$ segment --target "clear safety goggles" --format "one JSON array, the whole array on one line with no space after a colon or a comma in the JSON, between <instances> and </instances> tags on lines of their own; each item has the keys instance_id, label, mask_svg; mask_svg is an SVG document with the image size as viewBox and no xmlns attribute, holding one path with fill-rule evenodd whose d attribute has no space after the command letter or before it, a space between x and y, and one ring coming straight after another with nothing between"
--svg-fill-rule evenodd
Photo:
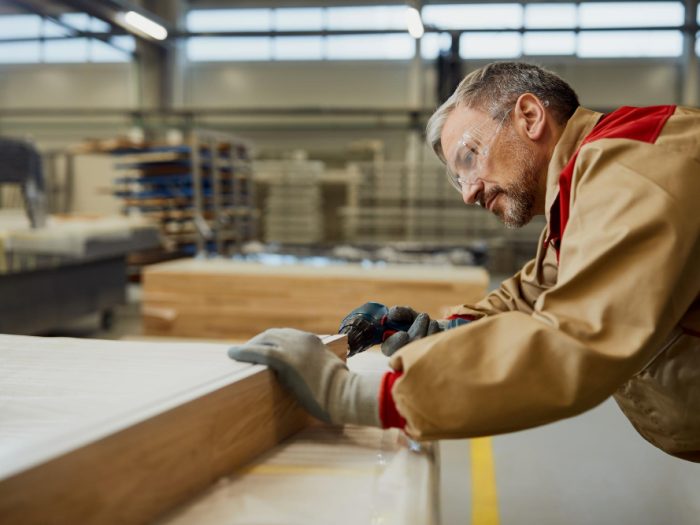
<instances>
[{"instance_id":1,"label":"clear safety goggles","mask_svg":"<svg viewBox=\"0 0 700 525\"><path fill-rule=\"evenodd\" d=\"M454 166L450 166L449 159L446 165L446 174L452 186L462 195L464 187L475 183L478 175L483 169L493 144L511 110L509 109L495 128L489 131L490 126L486 124L467 131L463 134L457 145L456 150L451 157L454 161Z\"/></svg>"}]
</instances>

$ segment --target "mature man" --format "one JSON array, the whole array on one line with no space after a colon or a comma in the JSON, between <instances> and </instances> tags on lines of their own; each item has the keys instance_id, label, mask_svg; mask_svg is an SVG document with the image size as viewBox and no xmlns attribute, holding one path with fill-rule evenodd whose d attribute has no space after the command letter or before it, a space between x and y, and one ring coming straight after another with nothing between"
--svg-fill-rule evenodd
<instances>
[{"instance_id":1,"label":"mature man","mask_svg":"<svg viewBox=\"0 0 700 525\"><path fill-rule=\"evenodd\" d=\"M532 64L492 63L468 75L428 122L427 138L465 202L486 207L510 227L524 226L536 215L544 214L547 221L535 258L476 305L463 305L454 313L474 322L427 337L427 316L419 315L410 331L392 336L391 349L408 343L391 357L392 371L380 378L352 373L312 335L292 330L271 330L230 351L232 358L269 364L313 415L332 422L401 427L418 439L459 438L502 433L540 425L586 411L612 395L638 431L654 445L681 458L700 462L700 149L700 111L676 106L624 107L605 115L580 107L576 93L561 78Z\"/></svg>"}]
</instances>

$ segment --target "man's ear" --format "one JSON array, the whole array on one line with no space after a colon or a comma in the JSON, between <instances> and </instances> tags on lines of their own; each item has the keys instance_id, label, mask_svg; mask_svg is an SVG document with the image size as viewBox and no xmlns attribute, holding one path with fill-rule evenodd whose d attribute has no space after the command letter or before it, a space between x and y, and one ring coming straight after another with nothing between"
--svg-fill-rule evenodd
<instances>
[{"instance_id":1,"label":"man's ear","mask_svg":"<svg viewBox=\"0 0 700 525\"><path fill-rule=\"evenodd\" d=\"M538 141L544 134L546 127L546 108L544 103L532 93L525 93L518 98L515 104L513 112L513 123L517 131L528 138L533 141Z\"/></svg>"}]
</instances>

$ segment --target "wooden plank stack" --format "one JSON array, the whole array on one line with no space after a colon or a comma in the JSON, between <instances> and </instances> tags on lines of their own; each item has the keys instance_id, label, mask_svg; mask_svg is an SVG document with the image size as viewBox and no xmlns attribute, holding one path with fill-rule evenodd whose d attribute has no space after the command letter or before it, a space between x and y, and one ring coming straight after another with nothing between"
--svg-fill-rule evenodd
<instances>
[{"instance_id":1,"label":"wooden plank stack","mask_svg":"<svg viewBox=\"0 0 700 525\"><path fill-rule=\"evenodd\" d=\"M190 259L150 266L144 274L143 309L144 330L147 335L216 338L248 338L270 327L291 327L318 333L335 333L343 317L353 309L368 301L374 301L389 305L409 305L436 318L442 317L450 306L477 301L485 295L489 278L485 270L475 267L430 267L411 265L400 265L368 268L349 264L318 267L299 265L271 266L220 259L210 260Z\"/></svg>"},{"instance_id":2,"label":"wooden plank stack","mask_svg":"<svg viewBox=\"0 0 700 525\"><path fill-rule=\"evenodd\" d=\"M320 242L323 238L321 183L321 178L325 165L320 161L297 160L284 160L282 161L259 161L255 163L256 180L267 184L267 195L265 200L263 221L264 225L264 238L266 242L290 244L312 244Z\"/></svg>"}]
</instances>

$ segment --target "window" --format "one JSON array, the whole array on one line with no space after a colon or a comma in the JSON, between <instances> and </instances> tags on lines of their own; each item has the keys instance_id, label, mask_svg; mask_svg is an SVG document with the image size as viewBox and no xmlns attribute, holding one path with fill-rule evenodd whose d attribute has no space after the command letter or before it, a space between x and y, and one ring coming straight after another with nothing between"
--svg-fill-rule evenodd
<instances>
[{"instance_id":1,"label":"window","mask_svg":"<svg viewBox=\"0 0 700 525\"><path fill-rule=\"evenodd\" d=\"M575 4L571 3L563 3L561 4L529 4L525 6L524 17L524 26L527 28L541 29L548 28L574 28L577 24L577 8Z\"/></svg>"},{"instance_id":2,"label":"window","mask_svg":"<svg viewBox=\"0 0 700 525\"><path fill-rule=\"evenodd\" d=\"M48 37L55 37L66 36L70 34L70 31L66 28L48 19L45 19L43 25L42 32L43 36Z\"/></svg>"},{"instance_id":3,"label":"window","mask_svg":"<svg viewBox=\"0 0 700 525\"><path fill-rule=\"evenodd\" d=\"M135 36L127 35L121 36L115 36L110 39L114 44L125 50L129 52L134 52L136 48Z\"/></svg>"},{"instance_id":4,"label":"window","mask_svg":"<svg viewBox=\"0 0 700 525\"><path fill-rule=\"evenodd\" d=\"M524 56L567 55L585 58L606 57L676 57L682 53L683 3L678 1L597 1L520 4L511 2L466 4L428 4L421 10L424 24L446 31L442 33L427 32L421 39L421 57L434 60L442 50L449 48L451 41L450 31L466 30L460 35L460 55L466 59L503 59ZM220 37L193 37L187 46L188 57L194 61L219 60L404 60L412 58L416 47L406 33L406 5L365 5L344 7L240 8L190 11L187 18L188 30L195 32L260 31L397 31L403 32L371 35L348 35L267 37L256 40L219 41ZM615 31L615 27L640 29Z\"/></svg>"},{"instance_id":5,"label":"window","mask_svg":"<svg viewBox=\"0 0 700 525\"><path fill-rule=\"evenodd\" d=\"M420 42L421 50L421 56L425 59L435 59L439 55L441 51L448 50L451 46L451 36L447 33L427 33L422 38Z\"/></svg>"},{"instance_id":6,"label":"window","mask_svg":"<svg viewBox=\"0 0 700 525\"><path fill-rule=\"evenodd\" d=\"M64 23L75 29L82 31L99 33L100 32L108 32L110 28L109 24L97 18L89 16L88 14L82 13L69 13L61 15L60 19Z\"/></svg>"},{"instance_id":7,"label":"window","mask_svg":"<svg viewBox=\"0 0 700 525\"><path fill-rule=\"evenodd\" d=\"M111 41L128 51L124 52L99 39L79 38L70 38L58 40L51 40L44 42L43 53L43 61L49 63L72 63L95 62L109 63L126 62L130 59L129 51L132 51L135 44L132 37L126 36L112 37Z\"/></svg>"},{"instance_id":8,"label":"window","mask_svg":"<svg viewBox=\"0 0 700 525\"><path fill-rule=\"evenodd\" d=\"M605 3L590 2L579 5L579 18L580 28L628 27L663 27L678 26L684 24L684 6L678 2L615 2Z\"/></svg>"},{"instance_id":9,"label":"window","mask_svg":"<svg viewBox=\"0 0 700 525\"><path fill-rule=\"evenodd\" d=\"M134 37L129 36L112 37L111 41L122 49L128 50L126 53L102 41L93 38L91 42L89 60L93 62L108 63L127 62L130 58L129 52L133 52L135 45Z\"/></svg>"},{"instance_id":10,"label":"window","mask_svg":"<svg viewBox=\"0 0 700 525\"><path fill-rule=\"evenodd\" d=\"M442 29L509 29L522 27L523 11L521 4L471 4L469 5L429 5L423 8L422 17L425 24L432 25Z\"/></svg>"},{"instance_id":11,"label":"window","mask_svg":"<svg viewBox=\"0 0 700 525\"><path fill-rule=\"evenodd\" d=\"M277 37L273 39L273 55L276 60L319 60L323 58L323 37Z\"/></svg>"},{"instance_id":12,"label":"window","mask_svg":"<svg viewBox=\"0 0 700 525\"><path fill-rule=\"evenodd\" d=\"M106 62L128 62L131 58L129 50L133 51L135 45L133 36L114 37L111 41L120 43L128 52L123 52L98 39L79 37L73 37L74 33L68 28L49 19L44 19L35 15L0 15L0 63L36 63L40 62L55 63ZM60 21L78 31L84 31L97 33L108 32L110 28L107 23L83 13L67 13L60 16ZM15 38L36 38L36 41L16 42L2 42L2 39L12 39ZM40 41L41 37L49 40Z\"/></svg>"},{"instance_id":13,"label":"window","mask_svg":"<svg viewBox=\"0 0 700 525\"><path fill-rule=\"evenodd\" d=\"M386 35L355 35L326 37L326 58L333 60L355 60L378 59L392 60L411 59L415 52L415 41L409 34L390 34Z\"/></svg>"},{"instance_id":14,"label":"window","mask_svg":"<svg viewBox=\"0 0 700 525\"><path fill-rule=\"evenodd\" d=\"M193 10L188 13L186 21L187 27L189 31L215 32L236 31L270 31L273 29L272 24L272 9L214 9L212 10Z\"/></svg>"},{"instance_id":15,"label":"window","mask_svg":"<svg viewBox=\"0 0 700 525\"><path fill-rule=\"evenodd\" d=\"M660 31L592 31L580 33L578 41L578 56L583 58L606 57L676 57L682 55L683 43L682 33L678 31Z\"/></svg>"},{"instance_id":16,"label":"window","mask_svg":"<svg viewBox=\"0 0 700 525\"><path fill-rule=\"evenodd\" d=\"M38 38L41 34L41 17L34 15L4 15L0 17L0 34L4 39L19 38Z\"/></svg>"},{"instance_id":17,"label":"window","mask_svg":"<svg viewBox=\"0 0 700 525\"><path fill-rule=\"evenodd\" d=\"M371 35L305 36L273 37L247 37L241 40L232 40L225 37L191 37L187 44L187 57L193 61L210 61L233 60L251 61L262 60L319 60L323 59L342 60L411 59L415 52L415 41L407 34L388 34ZM406 7L402 5L396 6L379 6L307 8L243 9L191 10L187 17L187 29L193 32L257 31L383 30L406 29Z\"/></svg>"},{"instance_id":18,"label":"window","mask_svg":"<svg viewBox=\"0 0 700 525\"><path fill-rule=\"evenodd\" d=\"M187 56L194 61L235 61L258 60L272 60L272 53L271 38L265 37L194 37L187 40Z\"/></svg>"},{"instance_id":19,"label":"window","mask_svg":"<svg viewBox=\"0 0 700 525\"><path fill-rule=\"evenodd\" d=\"M551 56L558 55L576 55L576 36L574 32L561 32L557 31L547 32L540 32L532 31L526 32L523 36L523 54L532 56L539 55L547 55Z\"/></svg>"},{"instance_id":20,"label":"window","mask_svg":"<svg viewBox=\"0 0 700 525\"><path fill-rule=\"evenodd\" d=\"M363 6L361 7L332 7L326 9L327 19L326 28L332 30L367 29L374 29L378 30L387 29L406 29L406 6Z\"/></svg>"},{"instance_id":21,"label":"window","mask_svg":"<svg viewBox=\"0 0 700 525\"><path fill-rule=\"evenodd\" d=\"M40 61L41 49L39 41L34 41L30 42L16 42L0 43L0 63L36 63Z\"/></svg>"},{"instance_id":22,"label":"window","mask_svg":"<svg viewBox=\"0 0 700 525\"><path fill-rule=\"evenodd\" d=\"M516 32L482 33L474 32L476 33L466 33L461 36L460 43L460 56L465 59L474 58L512 58L519 57L522 51L520 34Z\"/></svg>"},{"instance_id":23,"label":"window","mask_svg":"<svg viewBox=\"0 0 700 525\"><path fill-rule=\"evenodd\" d=\"M321 8L282 8L274 10L274 26L276 30L281 31L321 30L324 28L324 10Z\"/></svg>"},{"instance_id":24,"label":"window","mask_svg":"<svg viewBox=\"0 0 700 525\"><path fill-rule=\"evenodd\" d=\"M89 42L87 38L73 38L69 39L55 40L45 42L44 49L44 55L43 57L45 62L58 62L62 63L77 62L87 62L89 54Z\"/></svg>"}]
</instances>

